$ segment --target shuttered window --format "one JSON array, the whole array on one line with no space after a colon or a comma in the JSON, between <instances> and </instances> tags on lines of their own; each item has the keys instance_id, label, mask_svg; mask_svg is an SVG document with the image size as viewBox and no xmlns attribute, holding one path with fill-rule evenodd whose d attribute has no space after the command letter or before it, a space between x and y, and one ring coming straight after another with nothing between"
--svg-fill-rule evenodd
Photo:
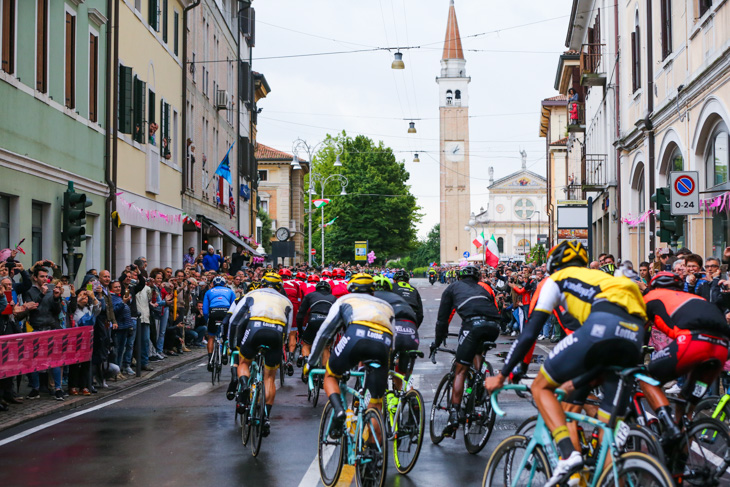
<instances>
[{"instance_id":1,"label":"shuttered window","mask_svg":"<svg viewBox=\"0 0 730 487\"><path fill-rule=\"evenodd\" d=\"M148 89L148 124L156 123L156 96L154 91Z\"/></svg>"},{"instance_id":2,"label":"shuttered window","mask_svg":"<svg viewBox=\"0 0 730 487\"><path fill-rule=\"evenodd\" d=\"M671 0L661 0L661 31L662 53L662 60L666 58L672 51L672 21Z\"/></svg>"},{"instance_id":3,"label":"shuttered window","mask_svg":"<svg viewBox=\"0 0 730 487\"><path fill-rule=\"evenodd\" d=\"M48 65L48 0L37 0L36 50L36 90L42 93L47 93L48 71L47 67Z\"/></svg>"},{"instance_id":4,"label":"shuttered window","mask_svg":"<svg viewBox=\"0 0 730 487\"><path fill-rule=\"evenodd\" d=\"M171 139L170 124L170 105L163 100L162 99L160 106L161 110L160 114L161 142L160 151L162 156L165 157L171 154L170 150L172 141Z\"/></svg>"},{"instance_id":5,"label":"shuttered window","mask_svg":"<svg viewBox=\"0 0 730 487\"><path fill-rule=\"evenodd\" d=\"M146 90L146 83L135 76L134 79L133 95L134 99L133 110L134 130L133 139L140 144L145 144L145 126Z\"/></svg>"},{"instance_id":6,"label":"shuttered window","mask_svg":"<svg viewBox=\"0 0 730 487\"><path fill-rule=\"evenodd\" d=\"M163 42L167 43L168 39L168 0L162 0L161 19L162 17L162 36Z\"/></svg>"},{"instance_id":7,"label":"shuttered window","mask_svg":"<svg viewBox=\"0 0 730 487\"><path fill-rule=\"evenodd\" d=\"M15 74L16 27L16 0L4 0L2 4L2 71L11 74Z\"/></svg>"},{"instance_id":8,"label":"shuttered window","mask_svg":"<svg viewBox=\"0 0 730 487\"><path fill-rule=\"evenodd\" d=\"M92 33L90 33L89 38L89 120L96 123L98 119L97 109L98 111L98 37Z\"/></svg>"},{"instance_id":9,"label":"shuttered window","mask_svg":"<svg viewBox=\"0 0 730 487\"><path fill-rule=\"evenodd\" d=\"M127 134L132 134L132 87L133 83L132 68L120 65L119 68L119 82L118 105L118 118L119 132Z\"/></svg>"},{"instance_id":10,"label":"shuttered window","mask_svg":"<svg viewBox=\"0 0 730 487\"><path fill-rule=\"evenodd\" d=\"M76 17L67 11L65 17L65 106L71 109L75 108L76 57Z\"/></svg>"},{"instance_id":11,"label":"shuttered window","mask_svg":"<svg viewBox=\"0 0 730 487\"><path fill-rule=\"evenodd\" d=\"M156 31L159 31L159 21L158 14L159 16L158 7L158 0L148 0L148 23L150 27Z\"/></svg>"},{"instance_id":12,"label":"shuttered window","mask_svg":"<svg viewBox=\"0 0 730 487\"><path fill-rule=\"evenodd\" d=\"M176 56L180 55L179 54L179 12L174 10L173 33L174 38L173 41L173 51Z\"/></svg>"},{"instance_id":13,"label":"shuttered window","mask_svg":"<svg viewBox=\"0 0 730 487\"><path fill-rule=\"evenodd\" d=\"M701 17L711 8L712 4L712 0L699 0L699 17Z\"/></svg>"},{"instance_id":14,"label":"shuttered window","mask_svg":"<svg viewBox=\"0 0 730 487\"><path fill-rule=\"evenodd\" d=\"M251 77L250 64L247 62L239 62L239 97L241 101L246 102L250 101L252 99L251 94L251 84L252 86Z\"/></svg>"}]
</instances>

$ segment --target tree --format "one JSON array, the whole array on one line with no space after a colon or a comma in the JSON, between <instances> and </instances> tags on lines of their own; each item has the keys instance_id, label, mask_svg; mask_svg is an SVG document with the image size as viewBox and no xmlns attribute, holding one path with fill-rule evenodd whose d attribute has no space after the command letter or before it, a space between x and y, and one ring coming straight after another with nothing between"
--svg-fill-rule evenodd
<instances>
[{"instance_id":1,"label":"tree","mask_svg":"<svg viewBox=\"0 0 730 487\"><path fill-rule=\"evenodd\" d=\"M533 246L530 254L526 260L527 263L533 263L537 265L542 265L546 260L546 252L545 247L541 244Z\"/></svg>"},{"instance_id":2,"label":"tree","mask_svg":"<svg viewBox=\"0 0 730 487\"><path fill-rule=\"evenodd\" d=\"M267 254L271 254L272 249L272 245L271 240L273 233L272 225L273 221L265 211L259 209L258 214L258 218L262 221L261 243L264 249Z\"/></svg>"},{"instance_id":3,"label":"tree","mask_svg":"<svg viewBox=\"0 0 730 487\"><path fill-rule=\"evenodd\" d=\"M361 135L354 138L348 137L344 132L336 137L328 136L326 140L332 142L337 141L342 144L344 150L340 157L342 167L334 167L336 155L332 144L321 150L312 161L314 172L325 178L334 174L341 174L348 179L347 196L340 196L342 187L335 177L328 182L324 191L324 197L332 200L323 209L325 223L337 218L333 224L325 228L325 262L354 261L354 242L364 240L369 241L369 250L374 251L379 261L388 257L402 255L416 247L416 224L420 219L419 209L407 183L409 175L403 162L397 161L392 151L381 142L377 144L367 137ZM313 245L321 256L320 232L321 218L320 210L313 210ZM320 198L321 194L311 196L315 199ZM309 175L305 178L309 185ZM318 182L316 188L320 189Z\"/></svg>"},{"instance_id":4,"label":"tree","mask_svg":"<svg viewBox=\"0 0 730 487\"><path fill-rule=\"evenodd\" d=\"M412 263L413 267L422 267L434 262L438 262L440 259L440 224L436 224L430 231L425 241L420 242L416 250L412 254Z\"/></svg>"}]
</instances>

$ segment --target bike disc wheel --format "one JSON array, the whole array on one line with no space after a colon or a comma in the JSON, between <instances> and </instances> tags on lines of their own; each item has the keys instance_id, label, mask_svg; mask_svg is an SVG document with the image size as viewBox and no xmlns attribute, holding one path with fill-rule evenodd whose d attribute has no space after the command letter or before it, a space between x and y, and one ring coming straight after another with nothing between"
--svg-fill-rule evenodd
<instances>
[{"instance_id":1,"label":"bike disc wheel","mask_svg":"<svg viewBox=\"0 0 730 487\"><path fill-rule=\"evenodd\" d=\"M464 426L464 441L467 451L471 454L477 454L482 450L488 441L493 429L496 418L496 414L492 408L490 398L481 382L473 385L472 396L467 405L467 421Z\"/></svg>"},{"instance_id":2,"label":"bike disc wheel","mask_svg":"<svg viewBox=\"0 0 730 487\"><path fill-rule=\"evenodd\" d=\"M414 467L419 456L423 440L425 424L425 414L422 395L414 389L407 392L401 403L401 407L396 419L395 430L395 437L393 445L394 464L400 474L408 474Z\"/></svg>"},{"instance_id":3,"label":"bike disc wheel","mask_svg":"<svg viewBox=\"0 0 730 487\"><path fill-rule=\"evenodd\" d=\"M451 403L452 387L452 378L451 374L447 374L442 379L437 389L434 397L430 414L430 418L429 427L431 440L434 444L438 444L444 439L443 431L448 421L449 409Z\"/></svg>"},{"instance_id":4,"label":"bike disc wheel","mask_svg":"<svg viewBox=\"0 0 730 487\"><path fill-rule=\"evenodd\" d=\"M361 441L362 443L362 450L358 453L356 461L356 485L359 487L382 487L386 478L387 468L387 448L388 444L385 434L385 426L382 416L378 410L370 408L363 414L362 433Z\"/></svg>"},{"instance_id":5,"label":"bike disc wheel","mask_svg":"<svg viewBox=\"0 0 730 487\"><path fill-rule=\"evenodd\" d=\"M344 433L338 438L332 438L329 433L334 414L332 404L328 401L324 408L320 421L318 441L318 459L321 481L325 487L331 487L336 484L339 479L341 473L346 452L346 433Z\"/></svg>"},{"instance_id":6,"label":"bike disc wheel","mask_svg":"<svg viewBox=\"0 0 730 487\"><path fill-rule=\"evenodd\" d=\"M614 478L614 468L608 468L603 471L598 481L597 486L602 487L612 487L616 485L620 485L642 487L674 487L674 482L671 476L665 467L655 459L646 454L638 452L629 452L621 455L616 462L616 468L618 479Z\"/></svg>"},{"instance_id":7,"label":"bike disc wheel","mask_svg":"<svg viewBox=\"0 0 730 487\"><path fill-rule=\"evenodd\" d=\"M263 426L265 415L265 389L263 381L255 383L256 388L255 401L251 418L251 429L252 427L251 441L252 453L254 457L257 456L260 450L263 433Z\"/></svg>"},{"instance_id":8,"label":"bike disc wheel","mask_svg":"<svg viewBox=\"0 0 730 487\"><path fill-rule=\"evenodd\" d=\"M519 468L527 453L527 447L530 440L524 436L511 436L502 441L496 448L488 461L483 478L482 487L502 487L544 485L552 475L551 467L542 447L536 446L527 459L524 467L520 472Z\"/></svg>"}]
</instances>

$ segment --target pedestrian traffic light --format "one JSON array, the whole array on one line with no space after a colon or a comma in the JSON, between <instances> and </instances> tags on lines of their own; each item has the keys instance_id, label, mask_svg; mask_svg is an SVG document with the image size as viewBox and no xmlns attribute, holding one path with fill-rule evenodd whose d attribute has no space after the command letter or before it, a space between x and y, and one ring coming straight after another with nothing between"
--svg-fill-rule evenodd
<instances>
[{"instance_id":1,"label":"pedestrian traffic light","mask_svg":"<svg viewBox=\"0 0 730 487\"><path fill-rule=\"evenodd\" d=\"M659 212L658 217L660 227L659 236L661 242L668 243L672 246L676 246L678 239L682 237L684 232L684 216L679 215L675 216L671 214L670 191L669 187L656 188L655 194L651 198L651 202L655 203L657 212Z\"/></svg>"},{"instance_id":2,"label":"pedestrian traffic light","mask_svg":"<svg viewBox=\"0 0 730 487\"><path fill-rule=\"evenodd\" d=\"M82 241L86 240L86 230L84 225L86 224L86 208L92 205L92 201L87 201L86 193L75 193L73 182L68 182L68 189L64 192L63 215L63 223L62 234L63 240L69 248L80 246Z\"/></svg>"}]
</instances>

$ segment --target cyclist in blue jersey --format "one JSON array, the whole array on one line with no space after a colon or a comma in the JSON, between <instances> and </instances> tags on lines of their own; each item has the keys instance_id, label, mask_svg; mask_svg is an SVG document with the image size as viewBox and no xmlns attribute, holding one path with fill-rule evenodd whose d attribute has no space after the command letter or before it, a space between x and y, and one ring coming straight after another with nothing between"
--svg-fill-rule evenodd
<instances>
[{"instance_id":1,"label":"cyclist in blue jersey","mask_svg":"<svg viewBox=\"0 0 730 487\"><path fill-rule=\"evenodd\" d=\"M203 304L203 314L208 324L208 339L207 343L208 355L208 370L211 371L212 367L210 359L212 355L215 342L215 338L220 332L218 324L223 321L229 309L236 299L235 292L226 285L226 278L218 276L213 279L213 287L205 293Z\"/></svg>"}]
</instances>

